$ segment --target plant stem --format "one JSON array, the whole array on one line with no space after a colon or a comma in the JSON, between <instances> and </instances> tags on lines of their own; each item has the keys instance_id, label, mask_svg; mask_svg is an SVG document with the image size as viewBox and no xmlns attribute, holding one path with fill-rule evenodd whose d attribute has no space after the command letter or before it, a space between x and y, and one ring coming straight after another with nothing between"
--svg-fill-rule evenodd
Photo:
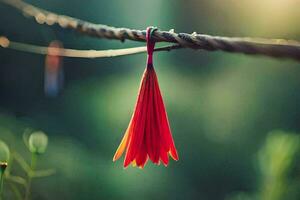
<instances>
[{"instance_id":1,"label":"plant stem","mask_svg":"<svg viewBox=\"0 0 300 200\"><path fill-rule=\"evenodd\" d=\"M28 178L27 184L25 192L25 200L29 200L30 196L32 182L32 178L34 174L35 166L36 168L37 155L34 153L32 153L31 159L31 163L30 167L31 169L29 173L27 174Z\"/></svg>"},{"instance_id":2,"label":"plant stem","mask_svg":"<svg viewBox=\"0 0 300 200\"><path fill-rule=\"evenodd\" d=\"M4 180L3 182L4 178L4 172L0 171L0 200L2 200L2 196L3 184Z\"/></svg>"},{"instance_id":3,"label":"plant stem","mask_svg":"<svg viewBox=\"0 0 300 200\"><path fill-rule=\"evenodd\" d=\"M17 200L22 200L22 198L21 194L16 186L12 183L10 183L9 186L10 186L13 193L14 193Z\"/></svg>"}]
</instances>

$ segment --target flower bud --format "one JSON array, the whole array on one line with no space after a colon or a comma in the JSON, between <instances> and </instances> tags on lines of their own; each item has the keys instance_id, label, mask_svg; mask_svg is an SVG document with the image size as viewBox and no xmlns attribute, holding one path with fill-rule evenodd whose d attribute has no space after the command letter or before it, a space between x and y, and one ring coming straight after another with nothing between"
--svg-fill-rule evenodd
<instances>
[{"instance_id":1,"label":"flower bud","mask_svg":"<svg viewBox=\"0 0 300 200\"><path fill-rule=\"evenodd\" d=\"M0 141L0 173L3 173L7 166L8 160L9 162L10 152L8 146L1 140Z\"/></svg>"},{"instance_id":2,"label":"flower bud","mask_svg":"<svg viewBox=\"0 0 300 200\"><path fill-rule=\"evenodd\" d=\"M43 132L42 131L38 131L36 132L35 132L30 135L28 145L29 143L29 150L33 153L38 154L42 154L46 151L48 143L48 139L47 135Z\"/></svg>"}]
</instances>

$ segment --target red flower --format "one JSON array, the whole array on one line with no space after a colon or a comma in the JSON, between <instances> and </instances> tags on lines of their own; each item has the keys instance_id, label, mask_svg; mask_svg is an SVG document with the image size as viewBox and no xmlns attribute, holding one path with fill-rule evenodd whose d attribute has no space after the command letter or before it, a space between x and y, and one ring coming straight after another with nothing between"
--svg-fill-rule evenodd
<instances>
[{"instance_id":1,"label":"red flower","mask_svg":"<svg viewBox=\"0 0 300 200\"><path fill-rule=\"evenodd\" d=\"M126 148L126 153L124 163L124 167L127 167L131 162L133 166L137 165L139 167L143 168L149 157L154 164L159 164L161 160L164 165L167 166L169 161L169 154L174 160L178 160L178 156L171 133L166 111L160 91L157 77L153 66L152 57L155 43L150 40L150 36L156 30L148 27L147 32L147 44L148 54L147 65L142 78L137 101L134 112L124 136L114 156L113 161L115 161L120 158Z\"/></svg>"}]
</instances>

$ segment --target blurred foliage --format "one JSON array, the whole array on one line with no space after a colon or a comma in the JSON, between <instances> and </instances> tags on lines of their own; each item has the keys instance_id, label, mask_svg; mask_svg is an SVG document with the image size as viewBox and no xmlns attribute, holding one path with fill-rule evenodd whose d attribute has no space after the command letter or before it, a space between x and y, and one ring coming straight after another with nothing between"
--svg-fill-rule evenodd
<instances>
[{"instance_id":1,"label":"blurred foliage","mask_svg":"<svg viewBox=\"0 0 300 200\"><path fill-rule=\"evenodd\" d=\"M277 198L285 198L287 194L294 195L293 199L299 199L299 163L294 142L290 139L297 140L295 135L300 132L300 105L299 80L300 72L299 64L293 61L218 52L195 51L186 49L155 54L154 61L180 160L176 162L171 162L168 168L154 166L148 162L144 170L122 168L122 161L113 164L112 157L129 122L135 101L140 79L145 66L145 54L103 59L64 59L65 85L61 95L55 98L46 98L44 92L44 71L45 57L0 48L0 139L6 142L11 149L20 153L25 160L31 159L26 148L20 139L26 127L45 131L51 140L45 154L39 158L39 168L54 167L58 173L44 180L36 179L33 183L33 199L107 199L111 200L118 199L194 199L213 200L234 199L245 200L257 198L264 194L266 182L270 181L262 166L268 169L276 168L279 183L273 183L272 188L279 184L282 190ZM250 0L237 2L233 0L194 0L173 2L158 0L129 0L125 1L117 0L106 1L92 0L85 2L78 0L26 0L28 2L46 9L91 21L117 26L143 29L151 24L163 30L174 28L176 32L196 32L216 35L300 39L299 16L299 0L271 1ZM11 8L0 4L0 33L16 41L45 45L54 40L60 40L66 48L91 49L123 48L142 45L141 43L129 41L122 43L118 41L102 40L86 37L68 30L63 30L58 27L41 26L23 16ZM273 136L266 133L277 129L286 130L288 136ZM277 145L282 145L278 159L270 150L277 152ZM265 165L257 156L258 152L266 157ZM22 169L17 167L14 172L22 174ZM289 132L295 132L290 138ZM289 158L286 162L281 160Z\"/></svg>"},{"instance_id":2,"label":"blurred foliage","mask_svg":"<svg viewBox=\"0 0 300 200\"><path fill-rule=\"evenodd\" d=\"M0 140L0 153L3 157L3 162L0 162L1 171L0 172L0 199L15 199L20 200L22 199L27 200L31 199L32 181L35 178L47 177L52 175L55 173L55 169L39 170L36 169L37 162L39 155L45 152L47 145L48 139L46 134L40 131L36 131L38 132L31 133L29 137L29 141L24 141L28 149L31 153L31 159L29 165L23 157L23 156L15 151L10 156L10 151L6 143ZM19 170L15 170L16 168L16 164L19 166L25 176L19 175ZM7 186L3 189L4 181ZM17 174L14 172L17 171Z\"/></svg>"},{"instance_id":3,"label":"blurred foliage","mask_svg":"<svg viewBox=\"0 0 300 200\"><path fill-rule=\"evenodd\" d=\"M262 186L261 190L260 199L267 200L294 199L298 199L300 196L293 197L291 191L288 189L295 186L290 181L295 181L299 178L289 177L289 173L292 168L295 161L295 156L299 151L300 143L300 139L299 135L292 134L288 134L281 131L274 131L269 134L265 145L260 151L258 155L259 160L260 170L262 174ZM297 188L300 188L299 181ZM296 193L299 194L299 192Z\"/></svg>"},{"instance_id":4,"label":"blurred foliage","mask_svg":"<svg viewBox=\"0 0 300 200\"><path fill-rule=\"evenodd\" d=\"M257 158L255 161L257 168L259 176L258 181L257 191L253 193L249 193L241 192L233 195L228 199L233 200L278 200L287 199L294 200L299 199L300 192L299 167L299 163L300 159L299 155L300 145L300 135L293 133L289 133L282 131L273 131L268 134L265 143L262 147L257 154Z\"/></svg>"}]
</instances>

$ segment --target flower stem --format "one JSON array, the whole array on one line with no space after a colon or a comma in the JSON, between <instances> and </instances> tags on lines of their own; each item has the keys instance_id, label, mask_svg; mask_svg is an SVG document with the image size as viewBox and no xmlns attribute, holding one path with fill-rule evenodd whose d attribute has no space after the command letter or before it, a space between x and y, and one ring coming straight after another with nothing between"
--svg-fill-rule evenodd
<instances>
[{"instance_id":1,"label":"flower stem","mask_svg":"<svg viewBox=\"0 0 300 200\"><path fill-rule=\"evenodd\" d=\"M0 200L2 200L2 193L4 181L4 171L3 173L1 169L0 174Z\"/></svg>"},{"instance_id":2,"label":"flower stem","mask_svg":"<svg viewBox=\"0 0 300 200\"><path fill-rule=\"evenodd\" d=\"M7 167L7 163L5 162L1 162L0 165L0 200L4 199L3 198L2 196L3 190L4 178L4 174L5 170Z\"/></svg>"},{"instance_id":3,"label":"flower stem","mask_svg":"<svg viewBox=\"0 0 300 200\"><path fill-rule=\"evenodd\" d=\"M28 174L28 177L27 184L25 192L25 200L29 200L30 196L32 182L32 178L34 174L35 166L36 168L37 155L34 153L32 153L31 158L30 172L28 172L27 176Z\"/></svg>"}]
</instances>

